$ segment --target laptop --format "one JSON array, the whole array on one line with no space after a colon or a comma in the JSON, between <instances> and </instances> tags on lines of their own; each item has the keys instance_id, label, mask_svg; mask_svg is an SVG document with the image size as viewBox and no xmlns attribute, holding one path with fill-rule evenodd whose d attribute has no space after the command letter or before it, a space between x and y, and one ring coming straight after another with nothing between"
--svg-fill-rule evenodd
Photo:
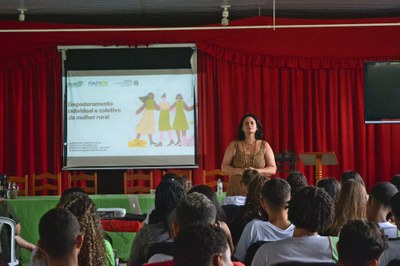
<instances>
[{"instance_id":1,"label":"laptop","mask_svg":"<svg viewBox=\"0 0 400 266\"><path fill-rule=\"evenodd\" d=\"M131 207L131 213L136 215L140 215L142 214L138 198L134 195L128 195L128 199Z\"/></svg>"}]
</instances>

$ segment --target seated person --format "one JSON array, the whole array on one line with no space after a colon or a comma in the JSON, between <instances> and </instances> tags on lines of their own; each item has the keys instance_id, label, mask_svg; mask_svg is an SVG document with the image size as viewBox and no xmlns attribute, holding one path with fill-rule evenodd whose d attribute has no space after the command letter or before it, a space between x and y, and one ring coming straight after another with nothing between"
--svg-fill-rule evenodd
<instances>
[{"instance_id":1,"label":"seated person","mask_svg":"<svg viewBox=\"0 0 400 266\"><path fill-rule=\"evenodd\" d=\"M370 192L367 204L367 217L369 221L375 222L384 230L385 234L388 238L397 238L397 227L391 223L386 220L388 216L391 211L390 204L391 199L398 191L396 187L392 184L388 182L382 182L375 185Z\"/></svg>"},{"instance_id":2,"label":"seated person","mask_svg":"<svg viewBox=\"0 0 400 266\"><path fill-rule=\"evenodd\" d=\"M284 262L333 263L333 248L329 237L322 236L318 235L317 231L325 231L328 226L334 217L333 204L333 200L324 190L311 186L307 186L295 193L289 202L288 209L288 218L295 226L293 237L264 244L259 248L255 255L251 265L255 266L272 265Z\"/></svg>"},{"instance_id":3,"label":"seated person","mask_svg":"<svg viewBox=\"0 0 400 266\"><path fill-rule=\"evenodd\" d=\"M239 263L233 264L230 258L231 254L225 233L220 228L202 224L204 225L193 225L183 228L178 234L174 241L175 245L175 266L227 266L240 265Z\"/></svg>"},{"instance_id":4,"label":"seated person","mask_svg":"<svg viewBox=\"0 0 400 266\"><path fill-rule=\"evenodd\" d=\"M287 207L287 203L290 199L290 185L284 179L278 178L273 178L265 183L262 190L262 198L261 203L269 218L269 221L264 221L257 219L255 219L248 223L244 229L233 256L240 261L245 262L246 252L251 245L259 241L274 241L293 236L294 226L288 220Z\"/></svg>"},{"instance_id":5,"label":"seated person","mask_svg":"<svg viewBox=\"0 0 400 266\"><path fill-rule=\"evenodd\" d=\"M387 247L388 246L386 238L383 231L376 223L363 220L351 220L345 224L341 230L339 240L337 244L337 249L339 257L338 266L374 266L379 265L379 258Z\"/></svg>"},{"instance_id":6,"label":"seated person","mask_svg":"<svg viewBox=\"0 0 400 266\"><path fill-rule=\"evenodd\" d=\"M41 219L39 223L39 247L42 252L46 254L47 261L47 265L51 266L56 265L65 265L78 266L78 255L83 243L83 236L80 231L80 226L78 220L72 213L65 209L56 208L47 212Z\"/></svg>"},{"instance_id":7,"label":"seated person","mask_svg":"<svg viewBox=\"0 0 400 266\"><path fill-rule=\"evenodd\" d=\"M171 220L171 235L175 238L181 229L194 224L200 224L215 225L216 219L216 210L214 204L203 194L196 192L192 192L180 200L176 208L172 211L170 216ZM174 255L173 241L167 242L157 243L149 247L149 253L151 253L155 250L157 250L158 254L153 254L148 261L150 263L160 262L161 261L172 260Z\"/></svg>"},{"instance_id":8,"label":"seated person","mask_svg":"<svg viewBox=\"0 0 400 266\"><path fill-rule=\"evenodd\" d=\"M302 188L307 186L308 184L307 180L304 174L298 171L294 171L289 174L286 180L289 184L291 188L291 197L293 197L293 193L294 194L299 190Z\"/></svg>"},{"instance_id":9,"label":"seated person","mask_svg":"<svg viewBox=\"0 0 400 266\"><path fill-rule=\"evenodd\" d=\"M328 177L320 180L318 182L316 186L320 188L323 188L332 198L334 202L334 204L336 204L339 198L340 193L341 189L340 183L334 178L332 177Z\"/></svg>"},{"instance_id":10,"label":"seated person","mask_svg":"<svg viewBox=\"0 0 400 266\"><path fill-rule=\"evenodd\" d=\"M398 237L396 238L389 239L388 244L388 248L383 254L381 258L380 263L381 266L385 266L390 262L394 260L400 260L400 238ZM391 207L394 221L399 231L400 227L400 192L397 192L391 199Z\"/></svg>"},{"instance_id":11,"label":"seated person","mask_svg":"<svg viewBox=\"0 0 400 266\"><path fill-rule=\"evenodd\" d=\"M349 170L347 171L346 171L341 174L340 183L343 184L348 180L354 180L361 183L365 188L365 184L363 179L359 173L357 171L353 170Z\"/></svg>"},{"instance_id":12,"label":"seated person","mask_svg":"<svg viewBox=\"0 0 400 266\"><path fill-rule=\"evenodd\" d=\"M16 212L13 206L9 204L0 197L0 216L9 218L13 220L16 224L15 231L15 241L17 244L15 251L16 253L16 257L20 262L19 253L19 246L30 251L33 251L36 247L35 245L27 241L20 236L21 227L20 222L16 214ZM10 228L6 225L1 232L1 240L0 242L2 254L6 260L6 261L10 261L10 254L11 250L10 249L11 245L10 232Z\"/></svg>"},{"instance_id":13,"label":"seated person","mask_svg":"<svg viewBox=\"0 0 400 266\"><path fill-rule=\"evenodd\" d=\"M168 221L168 217L170 213L175 207L179 200L185 196L185 192L181 184L176 179L163 179L156 189L155 200L155 209L150 215L149 220L149 224L141 228L140 230L136 235L132 245L127 266L139 266L147 262L146 260L149 247L155 243L162 242L172 239L169 233Z\"/></svg>"}]
</instances>

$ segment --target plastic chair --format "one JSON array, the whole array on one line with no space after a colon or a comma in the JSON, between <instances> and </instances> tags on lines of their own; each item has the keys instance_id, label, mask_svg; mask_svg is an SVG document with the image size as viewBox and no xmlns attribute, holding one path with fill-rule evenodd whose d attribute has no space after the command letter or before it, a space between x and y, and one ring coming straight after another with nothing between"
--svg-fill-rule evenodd
<instances>
[{"instance_id":1,"label":"plastic chair","mask_svg":"<svg viewBox=\"0 0 400 266\"><path fill-rule=\"evenodd\" d=\"M153 189L153 174L151 171L149 174L135 173L131 173L125 172L124 175L124 194L150 193L151 189Z\"/></svg>"},{"instance_id":2,"label":"plastic chair","mask_svg":"<svg viewBox=\"0 0 400 266\"><path fill-rule=\"evenodd\" d=\"M73 174L69 173L68 176L68 186L69 188L73 187L73 184L78 184L82 182L83 181L86 183L85 186L74 185L74 186L78 186L82 188L86 193L91 194L97 194L97 173L89 174L81 173L77 174Z\"/></svg>"},{"instance_id":3,"label":"plastic chair","mask_svg":"<svg viewBox=\"0 0 400 266\"><path fill-rule=\"evenodd\" d=\"M34 196L37 195L37 192L42 192L39 194L46 194L50 192L53 194L57 195L61 195L61 173L56 174L46 173L45 173L37 175L33 174L32 179L32 193ZM39 185L36 184L39 183Z\"/></svg>"},{"instance_id":4,"label":"plastic chair","mask_svg":"<svg viewBox=\"0 0 400 266\"><path fill-rule=\"evenodd\" d=\"M228 179L229 175L219 169L214 169L212 170L203 170L202 173L202 183L210 187L215 191L216 191L218 179L222 179L221 180L223 184L223 189L225 192L228 184Z\"/></svg>"},{"instance_id":5,"label":"plastic chair","mask_svg":"<svg viewBox=\"0 0 400 266\"><path fill-rule=\"evenodd\" d=\"M18 186L19 187L18 196L28 196L29 194L29 192L28 175L26 175L22 177L18 176L9 176L8 178L8 182L11 183L15 182ZM22 188L24 189L21 189Z\"/></svg>"},{"instance_id":6,"label":"plastic chair","mask_svg":"<svg viewBox=\"0 0 400 266\"><path fill-rule=\"evenodd\" d=\"M15 250L15 237L14 239L15 233L15 229L16 225L14 221L11 219L7 217L0 217L0 233L2 229L3 231L4 225L8 225L10 228L10 253L10 260L8 261L8 265L10 266L19 265L19 261L16 259ZM0 247L0 251L2 254L1 245Z\"/></svg>"}]
</instances>

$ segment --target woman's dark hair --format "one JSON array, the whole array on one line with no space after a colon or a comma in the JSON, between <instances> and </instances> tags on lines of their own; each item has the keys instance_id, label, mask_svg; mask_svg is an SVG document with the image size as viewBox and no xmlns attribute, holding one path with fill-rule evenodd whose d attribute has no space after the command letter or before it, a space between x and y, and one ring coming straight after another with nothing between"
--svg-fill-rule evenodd
<instances>
[{"instance_id":1,"label":"woman's dark hair","mask_svg":"<svg viewBox=\"0 0 400 266\"><path fill-rule=\"evenodd\" d=\"M307 186L308 185L307 180L304 174L298 171L294 171L289 174L286 180L289 184L291 187L291 194L292 196L298 191L302 188Z\"/></svg>"},{"instance_id":2,"label":"woman's dark hair","mask_svg":"<svg viewBox=\"0 0 400 266\"><path fill-rule=\"evenodd\" d=\"M238 129L237 139L240 140L244 140L245 138L244 132L242 128L243 126L244 120L248 117L252 117L255 121L257 126L257 130L255 134L256 141L257 140L263 139L263 129L261 123L257 117L253 114L249 113L246 113L242 118L239 124Z\"/></svg>"},{"instance_id":3,"label":"woman's dark hair","mask_svg":"<svg viewBox=\"0 0 400 266\"><path fill-rule=\"evenodd\" d=\"M349 170L344 172L341 174L341 182L342 184L348 180L353 179L359 182L365 187L365 184L362 177L361 176L357 171L353 170Z\"/></svg>"},{"instance_id":4,"label":"woman's dark hair","mask_svg":"<svg viewBox=\"0 0 400 266\"><path fill-rule=\"evenodd\" d=\"M306 229L311 232L325 232L332 221L334 217L334 205L331 196L322 189L312 186L308 186L301 189L296 193L293 196L288 205L288 219L298 228Z\"/></svg>"},{"instance_id":5,"label":"woman's dark hair","mask_svg":"<svg viewBox=\"0 0 400 266\"><path fill-rule=\"evenodd\" d=\"M340 184L335 178L331 177L327 177L318 181L318 182L316 185L317 187L322 188L331 196L335 204L338 200L340 194L341 188Z\"/></svg>"},{"instance_id":6,"label":"woman's dark hair","mask_svg":"<svg viewBox=\"0 0 400 266\"><path fill-rule=\"evenodd\" d=\"M182 186L177 180L173 179L163 179L160 183L156 189L155 196L155 207L154 211L150 215L149 220L149 224L162 223L168 224L168 216L171 210L175 208L178 201L186 195L186 194Z\"/></svg>"},{"instance_id":7,"label":"woman's dark hair","mask_svg":"<svg viewBox=\"0 0 400 266\"><path fill-rule=\"evenodd\" d=\"M205 185L198 185L196 186L195 186L189 190L188 194L195 192L197 192L204 195L212 202L215 207L216 211L216 220L218 221L222 221L226 222L226 216L225 212L222 208L216 196L216 194L209 186Z\"/></svg>"}]
</instances>

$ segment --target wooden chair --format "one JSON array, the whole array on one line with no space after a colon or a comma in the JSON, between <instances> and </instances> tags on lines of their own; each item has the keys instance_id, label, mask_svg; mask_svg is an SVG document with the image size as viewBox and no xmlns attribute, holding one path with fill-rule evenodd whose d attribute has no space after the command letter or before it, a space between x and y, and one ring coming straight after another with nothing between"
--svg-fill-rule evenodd
<instances>
[{"instance_id":1,"label":"wooden chair","mask_svg":"<svg viewBox=\"0 0 400 266\"><path fill-rule=\"evenodd\" d=\"M225 192L228 184L228 177L229 175L219 169L214 169L212 170L203 170L202 173L202 183L214 189L214 191L216 191L218 178L219 180L220 178L223 183L223 189Z\"/></svg>"},{"instance_id":2,"label":"wooden chair","mask_svg":"<svg viewBox=\"0 0 400 266\"><path fill-rule=\"evenodd\" d=\"M53 195L61 195L61 173L56 174L46 173L45 173L37 175L33 174L32 179L32 195L34 196L38 193L36 192L41 192L42 195L46 192L52 192Z\"/></svg>"},{"instance_id":3,"label":"wooden chair","mask_svg":"<svg viewBox=\"0 0 400 266\"><path fill-rule=\"evenodd\" d=\"M162 175L165 175L167 173L173 173L177 175L178 176L186 176L191 183L192 181L192 170L190 169L173 169L169 170L164 170L162 173Z\"/></svg>"},{"instance_id":4,"label":"wooden chair","mask_svg":"<svg viewBox=\"0 0 400 266\"><path fill-rule=\"evenodd\" d=\"M9 176L8 178L8 182L11 183L15 182L18 186L19 187L18 196L28 196L29 194L29 192L28 175L26 175L22 177L18 176Z\"/></svg>"},{"instance_id":5,"label":"wooden chair","mask_svg":"<svg viewBox=\"0 0 400 266\"><path fill-rule=\"evenodd\" d=\"M86 193L91 194L97 194L97 174L96 172L92 174L87 174L83 173L73 174L69 173L68 176L68 188L70 188L74 186L77 186L83 189ZM82 181L86 183L85 186L79 186Z\"/></svg>"},{"instance_id":6,"label":"wooden chair","mask_svg":"<svg viewBox=\"0 0 400 266\"><path fill-rule=\"evenodd\" d=\"M137 173L131 173L125 172L124 175L124 194L137 194L150 193L150 190L153 189L153 174L151 171L149 174Z\"/></svg>"}]
</instances>

